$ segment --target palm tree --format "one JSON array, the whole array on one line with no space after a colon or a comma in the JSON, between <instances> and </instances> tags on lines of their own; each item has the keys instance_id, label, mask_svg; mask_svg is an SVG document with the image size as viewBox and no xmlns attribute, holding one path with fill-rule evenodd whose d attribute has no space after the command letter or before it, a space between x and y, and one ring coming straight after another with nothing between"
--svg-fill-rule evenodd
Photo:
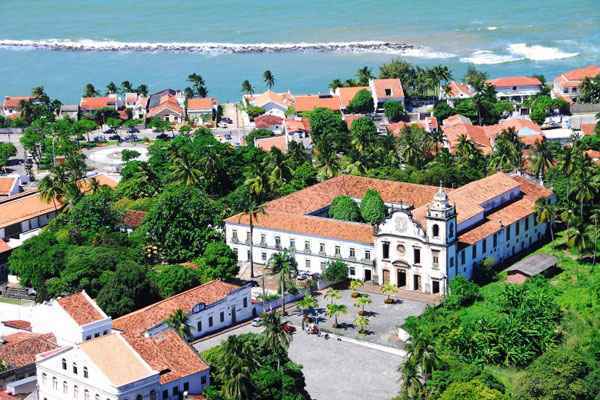
<instances>
[{"instance_id":1,"label":"palm tree","mask_svg":"<svg viewBox=\"0 0 600 400\"><path fill-rule=\"evenodd\" d=\"M550 200L541 198L536 201L535 206L535 210L537 217L537 221L540 223L548 223L550 231L552 242L554 239L554 225L557 215L557 208Z\"/></svg>"},{"instance_id":2,"label":"palm tree","mask_svg":"<svg viewBox=\"0 0 600 400\"><path fill-rule=\"evenodd\" d=\"M374 76L370 68L366 66L363 67L358 69L357 73L358 83L361 86L366 86L368 85L370 80L374 78Z\"/></svg>"},{"instance_id":3,"label":"palm tree","mask_svg":"<svg viewBox=\"0 0 600 400\"><path fill-rule=\"evenodd\" d=\"M124 93L130 93L134 91L134 90L130 82L131 81L126 80L121 83L121 92Z\"/></svg>"},{"instance_id":4,"label":"palm tree","mask_svg":"<svg viewBox=\"0 0 600 400\"><path fill-rule=\"evenodd\" d=\"M369 324L369 319L364 316L360 315L355 318L354 323L354 324L358 329L359 334L363 334L367 333L367 329Z\"/></svg>"},{"instance_id":5,"label":"palm tree","mask_svg":"<svg viewBox=\"0 0 600 400\"><path fill-rule=\"evenodd\" d=\"M265 208L260 204L260 200L263 194L263 185L257 182L255 178L247 180L245 183L248 189L248 193L244 200L241 209L243 214L248 216L249 220L250 262L250 277L254 279L254 254L253 249L254 245L253 240L254 224L259 214L265 214ZM264 270L263 272L263 292L264 290Z\"/></svg>"},{"instance_id":6,"label":"palm tree","mask_svg":"<svg viewBox=\"0 0 600 400\"><path fill-rule=\"evenodd\" d=\"M541 140L536 142L533 150L532 155L534 171L536 177L541 180L545 177L546 171L553 165L554 157L547 144L545 140Z\"/></svg>"},{"instance_id":7,"label":"palm tree","mask_svg":"<svg viewBox=\"0 0 600 400\"><path fill-rule=\"evenodd\" d=\"M107 95L109 94L113 94L117 93L118 89L117 85L113 82L110 82L106 87L107 91Z\"/></svg>"},{"instance_id":8,"label":"palm tree","mask_svg":"<svg viewBox=\"0 0 600 400\"><path fill-rule=\"evenodd\" d=\"M597 252L598 246L600 242L600 208L596 208L591 211L590 219L593 224L593 227L591 227L591 240L593 248L593 259L592 264L595 265L596 261Z\"/></svg>"},{"instance_id":9,"label":"palm tree","mask_svg":"<svg viewBox=\"0 0 600 400\"><path fill-rule=\"evenodd\" d=\"M59 178L55 177L50 174L46 176L40 181L39 188L41 198L48 204L51 200L54 207L55 213L57 210L57 201L62 202L65 195L65 182Z\"/></svg>"},{"instance_id":10,"label":"palm tree","mask_svg":"<svg viewBox=\"0 0 600 400\"><path fill-rule=\"evenodd\" d=\"M248 346L238 335L232 335L226 339L222 346L223 362L223 367L217 372L223 383L222 392L227 399L249 400L254 398L256 387L252 381L251 376L257 365L257 359L254 350Z\"/></svg>"},{"instance_id":11,"label":"palm tree","mask_svg":"<svg viewBox=\"0 0 600 400\"><path fill-rule=\"evenodd\" d=\"M329 318L333 318L333 325L332 323L333 328L337 328L338 326L338 316L343 315L341 314L346 314L348 310L346 306L342 304L337 304L331 303L333 304L327 304L326 308L326 312Z\"/></svg>"},{"instance_id":12,"label":"palm tree","mask_svg":"<svg viewBox=\"0 0 600 400\"><path fill-rule=\"evenodd\" d=\"M191 336L190 330L187 321L187 317L185 313L182 309L178 309L170 315L166 321L166 324L171 328L173 328L178 335L185 340L188 340Z\"/></svg>"},{"instance_id":13,"label":"palm tree","mask_svg":"<svg viewBox=\"0 0 600 400\"><path fill-rule=\"evenodd\" d=\"M302 328L304 331L304 326L305 320L307 316L307 312L317 307L318 303L316 299L311 295L308 292L303 298L296 303L296 306L301 310L303 315L302 322Z\"/></svg>"},{"instance_id":14,"label":"palm tree","mask_svg":"<svg viewBox=\"0 0 600 400\"><path fill-rule=\"evenodd\" d=\"M572 189L575 194L575 198L580 204L580 218L583 219L583 210L584 202L588 202L594 199L595 195L595 189L588 169L584 167L580 170L578 172L573 189Z\"/></svg>"},{"instance_id":15,"label":"palm tree","mask_svg":"<svg viewBox=\"0 0 600 400\"><path fill-rule=\"evenodd\" d=\"M409 399L420 399L424 398L424 386L422 381L416 364L413 359L408 359L404 364L399 367L400 372L402 373L402 390L404 395Z\"/></svg>"},{"instance_id":16,"label":"palm tree","mask_svg":"<svg viewBox=\"0 0 600 400\"><path fill-rule=\"evenodd\" d=\"M286 286L290 286L293 285L293 278L298 274L297 263L294 257L285 250L282 252L276 253L269 259L269 264L273 272L279 273L279 282L281 287L282 301L282 311L283 315L287 315L285 307L286 305L285 297L286 293Z\"/></svg>"},{"instance_id":17,"label":"palm tree","mask_svg":"<svg viewBox=\"0 0 600 400\"><path fill-rule=\"evenodd\" d=\"M344 83L339 79L335 79L329 83L329 88L334 91L338 88L344 86Z\"/></svg>"},{"instance_id":18,"label":"palm tree","mask_svg":"<svg viewBox=\"0 0 600 400\"><path fill-rule=\"evenodd\" d=\"M281 354L284 354L288 349L292 339L292 335L283 329L282 314L278 312L275 311L267 313L263 313L261 316L261 326L265 328L262 333L267 348L277 351Z\"/></svg>"},{"instance_id":19,"label":"palm tree","mask_svg":"<svg viewBox=\"0 0 600 400\"><path fill-rule=\"evenodd\" d=\"M354 305L355 307L360 308L360 310L357 315L363 316L366 314L365 310L365 306L371 304L372 302L371 298L368 295L364 294L356 298Z\"/></svg>"},{"instance_id":20,"label":"palm tree","mask_svg":"<svg viewBox=\"0 0 600 400\"><path fill-rule=\"evenodd\" d=\"M249 80L244 80L242 83L241 87L242 92L246 94L251 95L254 93L254 89L252 85Z\"/></svg>"},{"instance_id":21,"label":"palm tree","mask_svg":"<svg viewBox=\"0 0 600 400\"><path fill-rule=\"evenodd\" d=\"M575 249L582 254L586 251L590 249L591 246L596 244L591 242L590 236L587 231L587 227L585 223L579 222L566 231L567 244L570 248Z\"/></svg>"},{"instance_id":22,"label":"palm tree","mask_svg":"<svg viewBox=\"0 0 600 400\"><path fill-rule=\"evenodd\" d=\"M203 179L198 160L188 153L188 152L184 150L182 151L176 151L171 154L171 172L174 181L193 187L198 187L202 184Z\"/></svg>"},{"instance_id":23,"label":"palm tree","mask_svg":"<svg viewBox=\"0 0 600 400\"><path fill-rule=\"evenodd\" d=\"M354 279L350 282L350 288L352 291L351 295L354 299L355 298L359 296L358 290L364 285L364 282L360 280Z\"/></svg>"},{"instance_id":24,"label":"palm tree","mask_svg":"<svg viewBox=\"0 0 600 400\"><path fill-rule=\"evenodd\" d=\"M266 70L263 74L263 79L265 83L269 90L271 90L275 84L275 79L271 71L270 70Z\"/></svg>"},{"instance_id":25,"label":"palm tree","mask_svg":"<svg viewBox=\"0 0 600 400\"><path fill-rule=\"evenodd\" d=\"M330 300L330 304L333 304L334 301L337 300L341 299L341 294L338 290L331 288L329 289L328 289L324 296L325 298Z\"/></svg>"},{"instance_id":26,"label":"palm tree","mask_svg":"<svg viewBox=\"0 0 600 400\"><path fill-rule=\"evenodd\" d=\"M191 83L193 88L194 94L200 97L206 97L208 93L208 92L206 88L205 82L201 75L194 73L193 73L188 76L187 81Z\"/></svg>"}]
</instances>

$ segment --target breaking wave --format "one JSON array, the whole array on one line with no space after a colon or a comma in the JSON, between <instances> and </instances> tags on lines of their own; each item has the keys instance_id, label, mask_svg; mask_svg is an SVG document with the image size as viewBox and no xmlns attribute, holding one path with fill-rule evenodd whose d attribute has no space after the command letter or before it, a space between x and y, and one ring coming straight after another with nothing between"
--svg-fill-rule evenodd
<instances>
[{"instance_id":1,"label":"breaking wave","mask_svg":"<svg viewBox=\"0 0 600 400\"><path fill-rule=\"evenodd\" d=\"M524 57L524 58L535 61L539 61L558 60L577 56L580 53L574 52L565 52L558 48L538 45L532 45L530 46L524 43L518 43L516 44L512 44L508 46L508 50L513 54Z\"/></svg>"},{"instance_id":2,"label":"breaking wave","mask_svg":"<svg viewBox=\"0 0 600 400\"><path fill-rule=\"evenodd\" d=\"M378 41L325 42L321 43L250 43L246 44L230 43L202 42L125 42L109 40L99 40L83 39L79 40L61 39L31 40L18 40L0 39L0 48L14 48L54 50L79 51L167 52L184 52L208 54L265 53L314 51L319 52L377 53L401 54L418 48L414 46L403 42Z\"/></svg>"},{"instance_id":3,"label":"breaking wave","mask_svg":"<svg viewBox=\"0 0 600 400\"><path fill-rule=\"evenodd\" d=\"M492 51L488 50L478 50L473 53L467 57L460 58L460 62L469 63L480 65L489 65L505 63L521 60L523 58L516 57L512 55L505 55L497 54Z\"/></svg>"}]
</instances>

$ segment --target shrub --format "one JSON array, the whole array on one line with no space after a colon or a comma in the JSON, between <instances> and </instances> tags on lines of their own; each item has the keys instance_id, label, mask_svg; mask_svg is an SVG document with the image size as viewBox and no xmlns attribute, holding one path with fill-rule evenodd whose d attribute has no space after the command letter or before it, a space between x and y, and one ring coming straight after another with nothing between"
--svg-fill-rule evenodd
<instances>
[{"instance_id":1,"label":"shrub","mask_svg":"<svg viewBox=\"0 0 600 400\"><path fill-rule=\"evenodd\" d=\"M334 198L330 206L329 211L329 217L340 220L348 221L352 221L356 222L361 220L360 211L359 207L353 199L348 196L342 195Z\"/></svg>"},{"instance_id":2,"label":"shrub","mask_svg":"<svg viewBox=\"0 0 600 400\"><path fill-rule=\"evenodd\" d=\"M366 89L362 89L356 93L351 101L348 106L348 111L355 113L363 114L372 113L374 110L374 104L372 96L370 91Z\"/></svg>"},{"instance_id":3,"label":"shrub","mask_svg":"<svg viewBox=\"0 0 600 400\"><path fill-rule=\"evenodd\" d=\"M159 293L162 298L167 298L181 292L194 287L201 283L197 273L191 269L181 265L162 265L155 268L155 270L150 273L150 277L154 284L157 288Z\"/></svg>"},{"instance_id":4,"label":"shrub","mask_svg":"<svg viewBox=\"0 0 600 400\"><path fill-rule=\"evenodd\" d=\"M369 189L366 193L361 202L360 207L360 212L363 220L368 223L373 225L378 223L382 221L385 217L386 213L385 205L380 195L377 191L373 189Z\"/></svg>"},{"instance_id":5,"label":"shrub","mask_svg":"<svg viewBox=\"0 0 600 400\"><path fill-rule=\"evenodd\" d=\"M237 257L233 250L223 242L212 242L207 245L202 257L198 258L196 261L199 265L199 271L202 281L205 282L215 279L220 279L225 281L234 279L237 275L239 271L239 267L237 263Z\"/></svg>"},{"instance_id":6,"label":"shrub","mask_svg":"<svg viewBox=\"0 0 600 400\"><path fill-rule=\"evenodd\" d=\"M252 121L253 119L265 113L265 109L263 108L251 105L247 105L246 111Z\"/></svg>"},{"instance_id":7,"label":"shrub","mask_svg":"<svg viewBox=\"0 0 600 400\"><path fill-rule=\"evenodd\" d=\"M474 380L467 382L454 382L444 391L439 400L508 400L508 397L499 391L488 387L478 380Z\"/></svg>"},{"instance_id":8,"label":"shrub","mask_svg":"<svg viewBox=\"0 0 600 400\"><path fill-rule=\"evenodd\" d=\"M474 268L473 273L473 281L480 285L486 284L496 280L496 272L494 266L496 262L493 257L486 257L481 263Z\"/></svg>"},{"instance_id":9,"label":"shrub","mask_svg":"<svg viewBox=\"0 0 600 400\"><path fill-rule=\"evenodd\" d=\"M463 276L458 276L451 281L450 286L450 293L446 298L444 305L450 309L464 307L470 305L481 298L479 287L474 283L467 280Z\"/></svg>"},{"instance_id":10,"label":"shrub","mask_svg":"<svg viewBox=\"0 0 600 400\"><path fill-rule=\"evenodd\" d=\"M348 273L348 266L343 262L338 260L336 261L332 261L328 262L323 272L323 278L327 281L333 283L342 281L347 279Z\"/></svg>"},{"instance_id":11,"label":"shrub","mask_svg":"<svg viewBox=\"0 0 600 400\"><path fill-rule=\"evenodd\" d=\"M398 102L391 101L384 104L384 112L386 116L390 122L398 122L406 119L407 114L402 104Z\"/></svg>"}]
</instances>

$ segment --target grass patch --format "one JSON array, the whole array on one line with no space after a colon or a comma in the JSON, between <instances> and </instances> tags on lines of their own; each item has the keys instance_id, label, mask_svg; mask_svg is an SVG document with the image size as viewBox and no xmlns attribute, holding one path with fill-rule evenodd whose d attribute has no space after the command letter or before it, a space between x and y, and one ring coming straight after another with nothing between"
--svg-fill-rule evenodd
<instances>
[{"instance_id":1,"label":"grass patch","mask_svg":"<svg viewBox=\"0 0 600 400\"><path fill-rule=\"evenodd\" d=\"M30 300L17 299L0 296L0 303L3 303L20 305L32 303Z\"/></svg>"}]
</instances>

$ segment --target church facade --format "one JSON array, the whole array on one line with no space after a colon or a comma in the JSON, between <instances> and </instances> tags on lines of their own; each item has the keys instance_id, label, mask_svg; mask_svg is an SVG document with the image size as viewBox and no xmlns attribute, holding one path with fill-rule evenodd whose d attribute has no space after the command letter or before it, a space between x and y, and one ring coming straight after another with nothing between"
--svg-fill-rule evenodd
<instances>
[{"instance_id":1,"label":"church facade","mask_svg":"<svg viewBox=\"0 0 600 400\"><path fill-rule=\"evenodd\" d=\"M240 262L248 262L252 256L256 263L265 264L273 254L285 250L293 254L301 271L321 273L329 261L340 260L349 265L349 278L375 282L381 285L389 282L400 288L428 293L446 293L449 281L458 275L471 279L485 258L492 262L501 262L528 249L543 238L547 229L546 224L539 224L535 216L535 202L540 198L553 198L552 192L540 185L523 177L498 173L455 189L448 189L352 176L340 176L265 204L265 212L253 217L253 234L251 235L248 215L240 214L226 219L226 241L237 254ZM327 217L327 212L332 200L339 195L348 195L359 203L368 189L375 189L380 193L388 211L386 219L377 225L335 220ZM251 252L250 235L253 243Z\"/></svg>"}]
</instances>

